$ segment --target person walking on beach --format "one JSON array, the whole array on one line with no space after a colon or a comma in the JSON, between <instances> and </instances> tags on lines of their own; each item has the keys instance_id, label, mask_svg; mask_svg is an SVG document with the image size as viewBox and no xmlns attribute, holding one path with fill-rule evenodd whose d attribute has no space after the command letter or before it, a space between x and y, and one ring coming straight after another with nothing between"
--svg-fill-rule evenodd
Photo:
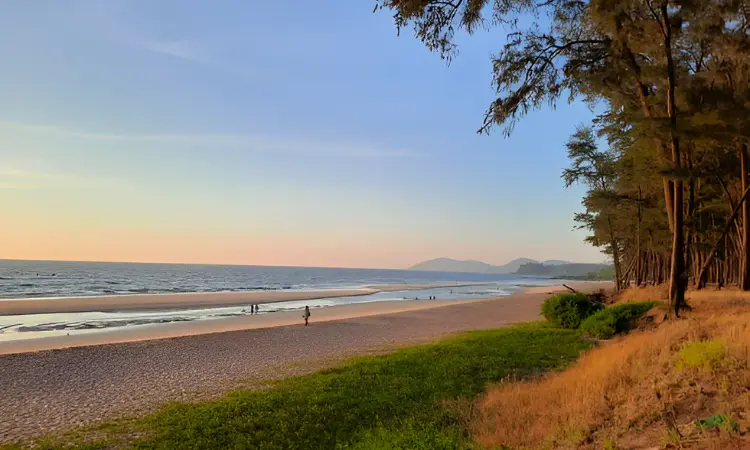
<instances>
[{"instance_id":1,"label":"person walking on beach","mask_svg":"<svg viewBox=\"0 0 750 450\"><path fill-rule=\"evenodd\" d=\"M310 311L309 306L305 306L305 310L303 315L302 317L304 318L305 322L305 326L309 325L308 324L309 318L311 315Z\"/></svg>"}]
</instances>

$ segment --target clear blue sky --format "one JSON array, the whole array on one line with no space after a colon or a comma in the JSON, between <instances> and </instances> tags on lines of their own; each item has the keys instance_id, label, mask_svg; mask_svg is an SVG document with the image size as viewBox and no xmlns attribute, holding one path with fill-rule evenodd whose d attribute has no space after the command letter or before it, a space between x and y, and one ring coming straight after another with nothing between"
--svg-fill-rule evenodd
<instances>
[{"instance_id":1,"label":"clear blue sky","mask_svg":"<svg viewBox=\"0 0 750 450\"><path fill-rule=\"evenodd\" d=\"M0 201L3 213L0 257L378 267L400 267L438 256L503 263L516 257L601 261L604 256L581 241L585 233L573 230L573 213L581 209L582 188L563 189L560 173L566 163L564 143L577 125L589 121L592 113L581 103L533 113L520 124L511 138L475 135L485 109L492 99L490 55L504 43L502 29L459 40L460 56L449 66L406 32L398 38L389 12L372 13L374 2L335 0L325 2L275 1L122 0L80 1L8 0L0 17Z\"/></svg>"}]
</instances>

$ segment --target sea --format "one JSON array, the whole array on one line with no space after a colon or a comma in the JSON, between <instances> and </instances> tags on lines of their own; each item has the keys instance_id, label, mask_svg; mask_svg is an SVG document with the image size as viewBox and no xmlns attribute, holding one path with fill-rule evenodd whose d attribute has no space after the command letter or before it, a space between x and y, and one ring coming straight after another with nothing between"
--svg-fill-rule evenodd
<instances>
[{"instance_id":1,"label":"sea","mask_svg":"<svg viewBox=\"0 0 750 450\"><path fill-rule=\"evenodd\" d=\"M514 275L370 269L303 267L173 264L86 262L0 260L0 299L101 296L131 294L188 293L193 292L233 292L275 290L311 290L360 288L373 285L412 284L483 283L507 287L545 284L549 279Z\"/></svg>"},{"instance_id":2,"label":"sea","mask_svg":"<svg viewBox=\"0 0 750 450\"><path fill-rule=\"evenodd\" d=\"M342 268L178 264L36 261L0 260L0 299L29 299L201 292L241 292L287 290L298 291L336 289L358 289L376 285L444 285L429 289L382 292L366 295L271 303L261 307L261 314L300 309L306 306L317 308L356 303L435 298L439 300L467 300L508 295L525 287L559 284L562 280L506 274L490 274ZM0 341L109 330L122 327L145 326L197 320L209 320L250 314L246 307L227 307L162 311L124 312L99 312L0 316Z\"/></svg>"}]
</instances>

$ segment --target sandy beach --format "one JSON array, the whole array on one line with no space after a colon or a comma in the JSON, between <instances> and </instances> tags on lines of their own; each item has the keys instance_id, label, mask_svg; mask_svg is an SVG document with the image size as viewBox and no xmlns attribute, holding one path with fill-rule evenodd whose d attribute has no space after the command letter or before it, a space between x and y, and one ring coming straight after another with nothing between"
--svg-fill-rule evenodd
<instances>
[{"instance_id":1,"label":"sandy beach","mask_svg":"<svg viewBox=\"0 0 750 450\"><path fill-rule=\"evenodd\" d=\"M0 355L33 352L48 350L57 350L65 348L141 341L234 331L267 328L299 324L301 323L300 312L295 310L260 315L232 317L219 319L141 326L66 336L56 336L0 342ZM313 321L318 323L351 318L419 310L469 302L473 300L406 300L402 301L377 302L343 305L313 309Z\"/></svg>"},{"instance_id":2,"label":"sandy beach","mask_svg":"<svg viewBox=\"0 0 750 450\"><path fill-rule=\"evenodd\" d=\"M456 287L469 286L480 283L460 284L389 285L377 285L367 286L360 289L337 289L294 291L283 290L275 291L223 292L199 293L152 294L140 294L60 298L45 298L0 300L0 315L44 314L53 313L136 311L161 310L195 308L210 308L247 305L255 303L269 304L279 302L368 295L380 292L388 292L446 287Z\"/></svg>"},{"instance_id":3,"label":"sandy beach","mask_svg":"<svg viewBox=\"0 0 750 450\"><path fill-rule=\"evenodd\" d=\"M262 386L259 380L305 373L345 357L411 343L428 341L465 330L494 328L537 319L541 303L549 294L560 289L547 287L538 290L485 300L452 302L428 301L383 302L379 304L348 305L318 310L309 327L302 326L297 314L278 313L276 318L257 317L268 322L249 330L246 323L235 323L222 330L209 330L197 323L192 335L157 339L84 346L59 350L0 355L0 384L3 388L0 398L0 442L27 438L99 420L142 412L168 401L186 401L214 397L232 388ZM608 287L611 283L579 283L569 285L588 292Z\"/></svg>"}]
</instances>

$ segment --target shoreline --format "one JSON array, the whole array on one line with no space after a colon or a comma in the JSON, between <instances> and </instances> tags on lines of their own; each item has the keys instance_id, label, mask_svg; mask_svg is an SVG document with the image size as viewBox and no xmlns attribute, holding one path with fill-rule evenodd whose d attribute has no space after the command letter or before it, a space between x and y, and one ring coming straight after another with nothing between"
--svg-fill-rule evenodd
<instances>
[{"instance_id":1,"label":"shoreline","mask_svg":"<svg viewBox=\"0 0 750 450\"><path fill-rule=\"evenodd\" d=\"M440 283L420 285L371 285L360 288L301 290L271 290L236 292L199 292L144 294L122 294L80 297L54 297L7 299L0 299L0 315L8 316L16 315L96 312L113 312L186 309L240 306L259 303L264 304L272 303L370 295L382 292L388 292L482 285L489 283Z\"/></svg>"},{"instance_id":2,"label":"shoreline","mask_svg":"<svg viewBox=\"0 0 750 450\"><path fill-rule=\"evenodd\" d=\"M219 397L236 388L255 388L265 385L262 380L284 378L331 366L331 362L375 351L382 352L405 345L424 343L465 331L506 327L512 324L540 319L540 306L549 293L562 287L545 286L537 293L525 292L483 300L437 301L392 301L324 308L314 311L310 325L305 327L298 311L278 313L276 317L289 320L290 325L197 334L180 337L83 346L50 351L37 351L0 355L0 385L4 385L0 413L6 420L0 422L0 443L33 438L41 435L60 432L84 424L142 414L171 401L192 401ZM602 288L603 284L571 283L571 287L585 292ZM82 339L97 335L105 338L109 333L82 335ZM161 326L144 326L144 329L169 329Z\"/></svg>"},{"instance_id":3,"label":"shoreline","mask_svg":"<svg viewBox=\"0 0 750 450\"><path fill-rule=\"evenodd\" d=\"M64 336L52 336L4 341L0 341L0 355L7 355L65 349L72 348L168 339L222 333L299 325L303 324L299 310L274 312L261 315L223 318L138 326ZM320 323L373 316L423 310L487 300L490 299L474 299L472 300L415 300L381 301L332 306L312 309L311 323Z\"/></svg>"},{"instance_id":4,"label":"shoreline","mask_svg":"<svg viewBox=\"0 0 750 450\"><path fill-rule=\"evenodd\" d=\"M17 354L82 347L168 339L211 334L299 325L301 321L298 310L292 310L256 315L160 324L152 324L63 336L59 335L6 341L0 341L0 355ZM517 297L544 295L568 291L561 285L529 287L510 295L474 299L452 300L412 300L378 301L330 306L313 309L312 323L320 323L431 309L449 306L499 300ZM588 291L610 288L612 282L570 282L572 287ZM405 290L400 286L394 286L391 291Z\"/></svg>"}]
</instances>

